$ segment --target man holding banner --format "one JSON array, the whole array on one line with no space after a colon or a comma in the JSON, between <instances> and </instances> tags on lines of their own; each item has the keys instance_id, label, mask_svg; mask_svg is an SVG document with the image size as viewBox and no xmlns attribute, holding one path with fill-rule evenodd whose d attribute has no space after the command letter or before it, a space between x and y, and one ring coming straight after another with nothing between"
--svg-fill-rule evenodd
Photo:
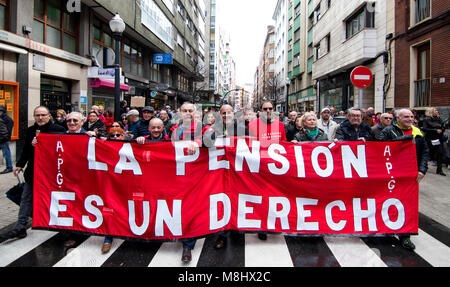
<instances>
[{"instance_id":1,"label":"man holding banner","mask_svg":"<svg viewBox=\"0 0 450 287\"><path fill-rule=\"evenodd\" d=\"M35 108L33 115L35 120L35 124L27 129L24 147L20 157L13 171L15 176L22 171L27 166L24 173L25 184L19 211L18 220L14 229L8 233L0 235L3 239L19 238L23 238L27 236L26 230L26 226L28 222L28 218L32 216L33 206L33 182L34 178L33 174L34 166L34 159L35 147L37 144L37 137L39 133L62 134L66 131L64 128L58 125L54 124L50 121L51 117L50 113L47 107L39 106Z\"/></svg>"},{"instance_id":2,"label":"man holding banner","mask_svg":"<svg viewBox=\"0 0 450 287\"><path fill-rule=\"evenodd\" d=\"M201 122L197 122L194 118L196 110L196 106L189 102L184 102L180 109L182 121L177 125L173 126L170 130L169 137L172 141L176 141L189 140L193 141L191 145L187 149L187 155L194 155L199 148L202 144L202 138L204 134L209 128L209 126L203 127ZM186 263L190 262L192 259L191 250L194 249L196 243L196 239L188 239L183 241L183 246L182 261Z\"/></svg>"},{"instance_id":3,"label":"man holding banner","mask_svg":"<svg viewBox=\"0 0 450 287\"><path fill-rule=\"evenodd\" d=\"M380 137L380 141L394 141L412 139L414 140L416 147L418 171L417 182L420 183L424 177L428 169L429 149L422 133L419 128L413 126L414 120L414 114L408 109L400 109L397 114L397 124L389 126L382 131ZM416 246L411 241L409 236L399 236L402 245L405 249L414 250Z\"/></svg>"}]
</instances>

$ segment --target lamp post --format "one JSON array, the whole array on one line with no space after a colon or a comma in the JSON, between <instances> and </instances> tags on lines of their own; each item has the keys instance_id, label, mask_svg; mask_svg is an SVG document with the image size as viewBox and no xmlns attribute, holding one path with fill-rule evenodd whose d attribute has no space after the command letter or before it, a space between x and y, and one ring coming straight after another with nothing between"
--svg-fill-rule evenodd
<instances>
[{"instance_id":1,"label":"lamp post","mask_svg":"<svg viewBox=\"0 0 450 287\"><path fill-rule=\"evenodd\" d=\"M289 78L286 78L285 82L286 86L286 114L288 117L289 109L289 87L291 82Z\"/></svg>"},{"instance_id":2,"label":"lamp post","mask_svg":"<svg viewBox=\"0 0 450 287\"><path fill-rule=\"evenodd\" d=\"M115 78L114 101L114 121L120 121L120 63L120 43L122 34L126 27L124 21L120 17L117 12L116 15L111 19L109 23L111 31L113 32L113 36L115 41Z\"/></svg>"}]
</instances>

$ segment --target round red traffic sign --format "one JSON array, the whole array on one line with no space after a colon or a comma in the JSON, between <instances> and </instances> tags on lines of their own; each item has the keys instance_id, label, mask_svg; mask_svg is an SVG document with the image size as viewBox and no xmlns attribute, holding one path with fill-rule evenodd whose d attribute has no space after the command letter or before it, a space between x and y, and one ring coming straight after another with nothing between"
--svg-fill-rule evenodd
<instances>
[{"instance_id":1,"label":"round red traffic sign","mask_svg":"<svg viewBox=\"0 0 450 287\"><path fill-rule=\"evenodd\" d=\"M353 84L354 85L359 88L366 88L370 86L373 80L373 75L370 69L366 67L362 66L358 66L352 71L351 76L351 80Z\"/></svg>"}]
</instances>

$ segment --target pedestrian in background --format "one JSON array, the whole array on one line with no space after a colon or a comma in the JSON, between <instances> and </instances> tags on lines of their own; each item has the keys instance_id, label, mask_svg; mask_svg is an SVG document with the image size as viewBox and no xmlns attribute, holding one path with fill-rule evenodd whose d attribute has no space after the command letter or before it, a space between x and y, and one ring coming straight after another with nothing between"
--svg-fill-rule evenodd
<instances>
[{"instance_id":1,"label":"pedestrian in background","mask_svg":"<svg viewBox=\"0 0 450 287\"><path fill-rule=\"evenodd\" d=\"M3 239L22 238L27 237L26 228L28 223L28 219L32 216L33 206L33 186L34 164L34 158L35 148L38 142L37 137L40 133L53 134L64 134L66 129L50 121L51 117L50 112L47 107L39 106L34 109L33 116L36 122L31 127L27 128L26 133L24 146L20 157L13 172L16 177L26 167L24 174L25 183L19 209L18 220L13 230L4 234L0 235Z\"/></svg>"},{"instance_id":2,"label":"pedestrian in background","mask_svg":"<svg viewBox=\"0 0 450 287\"><path fill-rule=\"evenodd\" d=\"M106 137L107 134L106 129L104 122L99 119L98 112L94 110L90 110L92 111L89 111L89 116L88 120L84 123L82 127L86 131L88 135L98 137L96 138Z\"/></svg>"},{"instance_id":3,"label":"pedestrian in background","mask_svg":"<svg viewBox=\"0 0 450 287\"><path fill-rule=\"evenodd\" d=\"M444 151L443 147L444 143L444 137L445 127L443 122L440 117L439 111L433 107L429 107L425 113L426 117L423 123L423 130L425 133L425 137L427 141L428 145L430 149L430 158L436 161L437 168L436 173L443 176L446 176L442 168L444 157Z\"/></svg>"},{"instance_id":4,"label":"pedestrian in background","mask_svg":"<svg viewBox=\"0 0 450 287\"><path fill-rule=\"evenodd\" d=\"M334 139L336 131L338 127L338 125L335 121L331 119L331 110L328 108L323 108L320 114L320 119L317 121L318 127L324 131L330 140Z\"/></svg>"},{"instance_id":5,"label":"pedestrian in background","mask_svg":"<svg viewBox=\"0 0 450 287\"><path fill-rule=\"evenodd\" d=\"M373 135L376 140L380 140L381 132L383 129L391 125L393 120L393 118L392 114L388 113L383 113L380 118L380 122L375 125L371 128L372 130Z\"/></svg>"},{"instance_id":6,"label":"pedestrian in background","mask_svg":"<svg viewBox=\"0 0 450 287\"><path fill-rule=\"evenodd\" d=\"M14 126L14 121L7 115L6 111L6 107L0 104L0 147L2 151L3 158L5 159L6 167L0 174L4 174L11 173L13 170L12 160L11 153L9 145L11 140L12 133Z\"/></svg>"}]
</instances>

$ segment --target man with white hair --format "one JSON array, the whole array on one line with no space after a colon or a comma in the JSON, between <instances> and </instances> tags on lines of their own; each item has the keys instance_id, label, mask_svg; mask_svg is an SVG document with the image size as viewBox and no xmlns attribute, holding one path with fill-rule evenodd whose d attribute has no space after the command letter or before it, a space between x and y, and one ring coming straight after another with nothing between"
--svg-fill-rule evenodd
<instances>
[{"instance_id":1,"label":"man with white hair","mask_svg":"<svg viewBox=\"0 0 450 287\"><path fill-rule=\"evenodd\" d=\"M81 113L77 112L71 112L67 117L66 121L68 129L67 133L74 134L86 134L86 131L82 128L83 122L83 116Z\"/></svg>"},{"instance_id":2,"label":"man with white hair","mask_svg":"<svg viewBox=\"0 0 450 287\"><path fill-rule=\"evenodd\" d=\"M414 140L416 147L418 169L417 182L420 183L424 177L428 169L429 149L423 134L419 128L413 126L414 120L414 114L408 109L402 109L397 112L397 124L389 126L381 131L380 140L385 141ZM406 236L399 236L402 247L409 250L414 250L415 246L410 239L410 235Z\"/></svg>"}]
</instances>

